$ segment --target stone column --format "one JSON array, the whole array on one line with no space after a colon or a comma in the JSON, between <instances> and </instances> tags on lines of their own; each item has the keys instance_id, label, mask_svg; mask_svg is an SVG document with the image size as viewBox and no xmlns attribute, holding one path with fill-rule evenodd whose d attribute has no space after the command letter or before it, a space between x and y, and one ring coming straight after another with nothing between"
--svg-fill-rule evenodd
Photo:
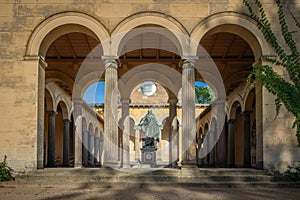
<instances>
[{"instance_id":1,"label":"stone column","mask_svg":"<svg viewBox=\"0 0 300 200\"><path fill-rule=\"evenodd\" d=\"M228 124L228 140L227 138L228 144L228 146L227 150L228 148L227 157L227 163L229 167L234 167L235 163L234 165L234 120L230 119L232 120L229 120L227 124Z\"/></svg>"},{"instance_id":2,"label":"stone column","mask_svg":"<svg viewBox=\"0 0 300 200\"><path fill-rule=\"evenodd\" d=\"M104 165L113 166L118 165L118 118L117 120L118 114L118 75L117 71L118 67L117 57L102 57L105 61L105 86L104 109L104 117L105 121L104 126Z\"/></svg>"},{"instance_id":3,"label":"stone column","mask_svg":"<svg viewBox=\"0 0 300 200\"><path fill-rule=\"evenodd\" d=\"M75 143L74 152L74 167L77 168L83 167L82 166L82 148L83 138L82 133L83 135L82 126L82 100L80 99L75 99L73 100L74 106L74 112L73 110L75 125L75 132L74 137L75 140L74 145Z\"/></svg>"},{"instance_id":4,"label":"stone column","mask_svg":"<svg viewBox=\"0 0 300 200\"><path fill-rule=\"evenodd\" d=\"M104 142L103 139L103 135L100 135L100 141L99 154L99 158L100 166L104 165L103 164L103 153L104 149L103 146Z\"/></svg>"},{"instance_id":5,"label":"stone column","mask_svg":"<svg viewBox=\"0 0 300 200\"><path fill-rule=\"evenodd\" d=\"M178 129L178 162L177 164L180 169L182 166L183 151L182 148L183 147L182 142L182 125L180 125Z\"/></svg>"},{"instance_id":6,"label":"stone column","mask_svg":"<svg viewBox=\"0 0 300 200\"><path fill-rule=\"evenodd\" d=\"M244 140L244 167L251 167L251 163L250 146L250 111L244 111L243 114L243 124Z\"/></svg>"},{"instance_id":7,"label":"stone column","mask_svg":"<svg viewBox=\"0 0 300 200\"><path fill-rule=\"evenodd\" d=\"M69 142L70 144L70 121L71 120L67 119L62 120L64 121L64 128L63 145L63 166L65 167L69 167L69 158L70 146Z\"/></svg>"},{"instance_id":8,"label":"stone column","mask_svg":"<svg viewBox=\"0 0 300 200\"><path fill-rule=\"evenodd\" d=\"M204 166L208 166L209 162L208 161L210 156L209 154L208 147L209 141L208 136L209 132L207 129L207 131L204 135L204 140L202 141L208 141L206 142L207 143L203 142L203 148L206 148L207 156L206 154L203 158L203 164Z\"/></svg>"},{"instance_id":9,"label":"stone column","mask_svg":"<svg viewBox=\"0 0 300 200\"><path fill-rule=\"evenodd\" d=\"M83 166L86 167L88 166L88 131L84 130L86 131L82 131L82 135L83 147Z\"/></svg>"},{"instance_id":10,"label":"stone column","mask_svg":"<svg viewBox=\"0 0 300 200\"><path fill-rule=\"evenodd\" d=\"M91 132L89 135L89 145L90 161L90 167L94 167L95 166L94 161L94 155L95 151L93 150L95 150L94 139L95 141L94 136Z\"/></svg>"},{"instance_id":11,"label":"stone column","mask_svg":"<svg viewBox=\"0 0 300 200\"><path fill-rule=\"evenodd\" d=\"M177 117L176 119L177 113L177 102L178 100L174 98L175 99L170 99L168 100L169 104L169 163L173 165L171 166L174 166L174 162L178 161L177 160L177 153L176 148L177 150L177 144L178 140L177 139L178 135L177 128Z\"/></svg>"},{"instance_id":12,"label":"stone column","mask_svg":"<svg viewBox=\"0 0 300 200\"><path fill-rule=\"evenodd\" d=\"M140 132L139 130L135 130L135 159L136 161L141 160L140 153Z\"/></svg>"},{"instance_id":13,"label":"stone column","mask_svg":"<svg viewBox=\"0 0 300 200\"><path fill-rule=\"evenodd\" d=\"M95 157L96 161L95 165L98 166L100 166L100 139L101 138L97 137L95 139Z\"/></svg>"},{"instance_id":14,"label":"stone column","mask_svg":"<svg viewBox=\"0 0 300 200\"><path fill-rule=\"evenodd\" d=\"M129 108L130 100L126 99L122 99L121 101L122 105L122 121L121 123L123 127L122 138L122 143L123 141L122 147L122 151L123 157L121 158L123 162L122 163L124 168L130 167L130 123L129 112Z\"/></svg>"},{"instance_id":15,"label":"stone column","mask_svg":"<svg viewBox=\"0 0 300 200\"><path fill-rule=\"evenodd\" d=\"M196 150L194 145L193 145L195 137L196 132L195 109L195 86L194 88L195 76L194 69L195 63L195 59L190 58L183 60L182 69L182 148L183 152L182 159L182 165L191 166L196 166Z\"/></svg>"},{"instance_id":16,"label":"stone column","mask_svg":"<svg viewBox=\"0 0 300 200\"><path fill-rule=\"evenodd\" d=\"M38 99L37 103L38 107L37 128L37 169L43 169L46 165L45 161L46 159L44 147L45 143L44 142L44 127L44 121L45 115L44 111L45 103L45 68L47 67L47 63L45 61L42 57L39 57L38 60L39 64L38 65L38 96L37 94Z\"/></svg>"},{"instance_id":17,"label":"stone column","mask_svg":"<svg viewBox=\"0 0 300 200\"><path fill-rule=\"evenodd\" d=\"M53 111L48 111L48 162L47 166L50 167L55 167L55 117L56 113Z\"/></svg>"},{"instance_id":18,"label":"stone column","mask_svg":"<svg viewBox=\"0 0 300 200\"><path fill-rule=\"evenodd\" d=\"M215 163L215 145L214 145L209 154L210 158L209 156L209 165L214 165ZM213 131L209 131L210 136L209 137L209 146L212 146L213 145L216 132L216 130L211 130Z\"/></svg>"},{"instance_id":19,"label":"stone column","mask_svg":"<svg viewBox=\"0 0 300 200\"><path fill-rule=\"evenodd\" d=\"M217 165L221 167L225 167L226 165L226 127L224 126L220 136L219 137L217 144Z\"/></svg>"}]
</instances>

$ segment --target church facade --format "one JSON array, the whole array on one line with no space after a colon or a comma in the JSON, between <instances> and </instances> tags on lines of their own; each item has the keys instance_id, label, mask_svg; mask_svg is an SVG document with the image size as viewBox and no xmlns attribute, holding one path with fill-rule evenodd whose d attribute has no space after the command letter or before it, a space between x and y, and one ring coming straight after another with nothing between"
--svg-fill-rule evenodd
<instances>
[{"instance_id":1,"label":"church facade","mask_svg":"<svg viewBox=\"0 0 300 200\"><path fill-rule=\"evenodd\" d=\"M174 166L221 167L243 167L261 169L273 169L283 171L289 165L300 160L300 149L297 145L295 132L292 128L293 118L284 108L276 119L275 97L259 84L251 88L245 84L253 66L264 63L260 61L260 55L274 55L273 51L251 18L242 0L185 0L130 0L126 1L116 0L83 1L73 0L47 1L23 0L17 3L9 0L0 2L0 98L0 109L2 113L0 121L0 156L7 155L9 165L17 171L28 171L50 167L95 167L108 166L129 168L139 162L144 133L134 128L150 108L163 125L160 142L156 143L157 147L157 160L160 165ZM94 94L104 96L104 105L89 105L82 99L86 90L94 82L104 82L105 88L104 94ZM216 97L211 105L195 104L195 82L206 82L212 89ZM263 1L275 32L280 32L275 3L271 1ZM283 5L299 17L300 2L291 0ZM299 34L294 34L299 45ZM140 86L146 83L151 85L145 88ZM279 73L285 76L285 72L278 69ZM293 23L290 17L289 24L293 28Z\"/></svg>"}]
</instances>

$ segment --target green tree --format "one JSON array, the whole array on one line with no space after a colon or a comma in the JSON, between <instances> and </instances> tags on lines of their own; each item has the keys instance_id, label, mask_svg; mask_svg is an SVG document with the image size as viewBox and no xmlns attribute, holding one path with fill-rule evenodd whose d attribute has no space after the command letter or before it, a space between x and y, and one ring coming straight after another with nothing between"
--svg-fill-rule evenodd
<instances>
[{"instance_id":1,"label":"green tree","mask_svg":"<svg viewBox=\"0 0 300 200\"><path fill-rule=\"evenodd\" d=\"M266 61L264 65L254 67L252 72L248 78L248 83L255 84L256 80L260 80L267 90L276 96L275 104L277 116L283 104L289 112L292 113L295 118L293 128L296 128L296 134L299 147L300 145L300 62L299 51L293 35L296 31L292 31L286 22L287 18L281 0L275 0L278 10L278 17L284 44L288 48L283 48L282 44L279 43L279 39L272 29L270 22L266 15L264 8L260 0L251 0L251 4L248 0L243 0L249 11L252 18L256 23L258 28L260 29L266 40L273 48L276 54L276 57L272 57L264 54L261 58L262 61ZM290 80L286 80L279 74L275 71L273 66L282 67L288 73ZM289 13L295 23L295 28L298 32L300 28L300 23L289 9ZM257 8L257 12L253 10Z\"/></svg>"},{"instance_id":2,"label":"green tree","mask_svg":"<svg viewBox=\"0 0 300 200\"><path fill-rule=\"evenodd\" d=\"M214 99L214 95L211 89L207 86L195 86L195 90L196 102L200 104L210 104Z\"/></svg>"}]
</instances>

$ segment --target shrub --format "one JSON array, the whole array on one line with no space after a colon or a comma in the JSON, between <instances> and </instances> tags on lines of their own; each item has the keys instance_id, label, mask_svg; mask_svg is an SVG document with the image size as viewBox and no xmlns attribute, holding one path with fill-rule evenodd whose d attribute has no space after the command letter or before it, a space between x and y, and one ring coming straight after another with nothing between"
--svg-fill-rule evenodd
<instances>
[{"instance_id":1,"label":"shrub","mask_svg":"<svg viewBox=\"0 0 300 200\"><path fill-rule=\"evenodd\" d=\"M13 173L13 169L8 166L7 165L6 161L7 157L5 154L3 162L0 163L0 182L5 181L9 181L14 180L14 178L12 174Z\"/></svg>"},{"instance_id":2,"label":"shrub","mask_svg":"<svg viewBox=\"0 0 300 200\"><path fill-rule=\"evenodd\" d=\"M288 166L288 167L287 171L284 172L284 176L289 180L293 181L297 182L295 181L300 181L300 163L296 164L298 165Z\"/></svg>"}]
</instances>

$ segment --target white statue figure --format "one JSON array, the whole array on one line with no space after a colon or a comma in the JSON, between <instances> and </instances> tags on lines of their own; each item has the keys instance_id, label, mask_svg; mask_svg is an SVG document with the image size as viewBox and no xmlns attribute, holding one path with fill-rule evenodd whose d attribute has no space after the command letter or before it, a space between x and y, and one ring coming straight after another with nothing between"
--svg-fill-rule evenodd
<instances>
[{"instance_id":1,"label":"white statue figure","mask_svg":"<svg viewBox=\"0 0 300 200\"><path fill-rule=\"evenodd\" d=\"M155 147L154 144L154 140L158 141L159 143L160 137L160 131L161 131L163 127L158 120L154 114L153 114L151 109L149 109L147 114L142 118L140 122L136 127L136 129L140 129L141 128L145 133L145 144L143 147L143 148L148 147Z\"/></svg>"}]
</instances>

